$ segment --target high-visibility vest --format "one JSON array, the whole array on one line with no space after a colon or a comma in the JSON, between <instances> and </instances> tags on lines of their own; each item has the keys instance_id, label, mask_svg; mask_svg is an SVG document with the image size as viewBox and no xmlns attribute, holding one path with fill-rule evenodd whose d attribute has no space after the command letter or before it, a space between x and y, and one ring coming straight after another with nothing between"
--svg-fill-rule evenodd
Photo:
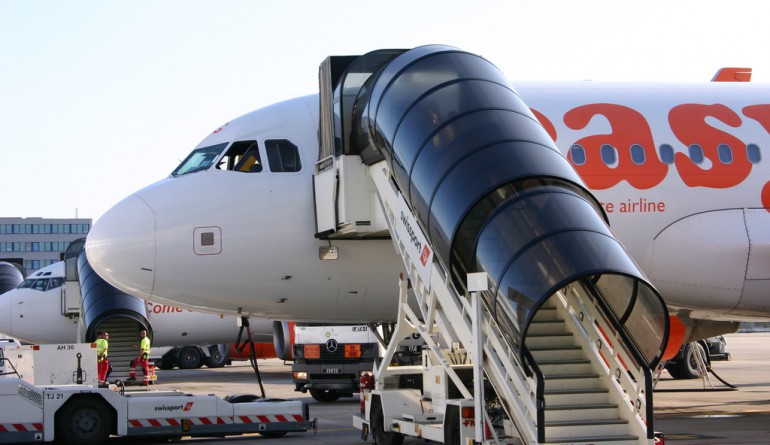
<instances>
[{"instance_id":1,"label":"high-visibility vest","mask_svg":"<svg viewBox=\"0 0 770 445\"><path fill-rule=\"evenodd\" d=\"M95 341L97 348L97 357L99 362L103 361L107 357L108 347L108 340L100 338Z\"/></svg>"},{"instance_id":2,"label":"high-visibility vest","mask_svg":"<svg viewBox=\"0 0 770 445\"><path fill-rule=\"evenodd\" d=\"M147 357L149 357L150 351L150 347L151 343L149 337L145 337L141 339L140 344L140 349L143 354L147 354Z\"/></svg>"}]
</instances>

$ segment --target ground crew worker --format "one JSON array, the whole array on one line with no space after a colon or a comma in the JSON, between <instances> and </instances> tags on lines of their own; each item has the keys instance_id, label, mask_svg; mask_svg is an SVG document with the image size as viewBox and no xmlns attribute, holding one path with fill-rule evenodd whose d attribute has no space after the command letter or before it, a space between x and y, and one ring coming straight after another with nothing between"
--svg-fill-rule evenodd
<instances>
[{"instance_id":1,"label":"ground crew worker","mask_svg":"<svg viewBox=\"0 0 770 445\"><path fill-rule=\"evenodd\" d=\"M149 385L150 379L149 368L148 364L151 344L150 340L147 336L147 330L140 330L140 345L138 346L134 345L134 348L139 348L139 356L130 363L129 372L129 377L126 381L136 381L136 366L141 365L143 373L143 385Z\"/></svg>"},{"instance_id":2,"label":"ground crew worker","mask_svg":"<svg viewBox=\"0 0 770 445\"><path fill-rule=\"evenodd\" d=\"M109 362L107 358L108 352L108 342L109 334L106 332L98 332L96 341L95 341L97 349L97 365L98 387L107 387L107 378L109 374L110 366Z\"/></svg>"}]
</instances>

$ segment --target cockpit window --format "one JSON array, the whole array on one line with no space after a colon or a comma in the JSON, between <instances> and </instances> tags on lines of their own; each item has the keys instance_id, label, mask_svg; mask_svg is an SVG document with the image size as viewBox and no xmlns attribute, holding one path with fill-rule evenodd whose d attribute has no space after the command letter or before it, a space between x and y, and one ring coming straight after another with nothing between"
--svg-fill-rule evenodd
<instances>
[{"instance_id":1,"label":"cockpit window","mask_svg":"<svg viewBox=\"0 0 770 445\"><path fill-rule=\"evenodd\" d=\"M225 169L230 171L234 171L250 173L262 172L262 165L257 141L251 141L242 141L234 142L217 164L217 169Z\"/></svg>"},{"instance_id":2,"label":"cockpit window","mask_svg":"<svg viewBox=\"0 0 770 445\"><path fill-rule=\"evenodd\" d=\"M32 289L40 291L44 291L46 290L48 285L49 279L45 278L45 279L37 279L32 287Z\"/></svg>"},{"instance_id":3,"label":"cockpit window","mask_svg":"<svg viewBox=\"0 0 770 445\"><path fill-rule=\"evenodd\" d=\"M64 282L64 278L60 277L54 277L50 279L48 287L48 290L54 289L62 286Z\"/></svg>"},{"instance_id":4,"label":"cockpit window","mask_svg":"<svg viewBox=\"0 0 770 445\"><path fill-rule=\"evenodd\" d=\"M64 282L64 278L60 277L53 277L51 278L40 278L36 279L30 278L24 280L18 287L18 289L30 288L34 290L43 291L54 289L62 286Z\"/></svg>"},{"instance_id":5,"label":"cockpit window","mask_svg":"<svg viewBox=\"0 0 770 445\"><path fill-rule=\"evenodd\" d=\"M227 142L206 147L199 148L190 153L186 159L172 172L171 176L177 176L185 174L208 169L213 164L215 160L227 145Z\"/></svg>"},{"instance_id":6,"label":"cockpit window","mask_svg":"<svg viewBox=\"0 0 770 445\"><path fill-rule=\"evenodd\" d=\"M265 148L271 172L295 172L300 171L301 165L298 147L288 140L265 140Z\"/></svg>"}]
</instances>

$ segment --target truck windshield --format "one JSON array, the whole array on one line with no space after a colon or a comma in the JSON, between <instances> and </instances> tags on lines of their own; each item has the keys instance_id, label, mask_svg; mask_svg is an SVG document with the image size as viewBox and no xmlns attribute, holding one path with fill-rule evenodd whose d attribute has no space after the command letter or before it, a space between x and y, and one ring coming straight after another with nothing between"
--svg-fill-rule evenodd
<instances>
[{"instance_id":1,"label":"truck windshield","mask_svg":"<svg viewBox=\"0 0 770 445\"><path fill-rule=\"evenodd\" d=\"M211 166L227 145L227 143L222 143L193 150L187 157L171 174L172 176L176 176L199 171L206 170Z\"/></svg>"}]
</instances>

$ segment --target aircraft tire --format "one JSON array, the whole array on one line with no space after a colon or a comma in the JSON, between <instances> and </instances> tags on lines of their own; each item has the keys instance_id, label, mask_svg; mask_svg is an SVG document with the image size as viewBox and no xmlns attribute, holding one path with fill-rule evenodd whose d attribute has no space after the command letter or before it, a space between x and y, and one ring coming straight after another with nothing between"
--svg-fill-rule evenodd
<instances>
[{"instance_id":1,"label":"aircraft tire","mask_svg":"<svg viewBox=\"0 0 770 445\"><path fill-rule=\"evenodd\" d=\"M198 347L192 346L187 346L180 349L178 358L177 362L180 369L193 369L198 368L202 366L202 356L201 352Z\"/></svg>"},{"instance_id":2,"label":"aircraft tire","mask_svg":"<svg viewBox=\"0 0 770 445\"><path fill-rule=\"evenodd\" d=\"M225 366L227 360L226 355L221 352L218 345L212 345L208 347L209 352L209 356L203 358L205 365L210 368L220 368Z\"/></svg>"},{"instance_id":3,"label":"aircraft tire","mask_svg":"<svg viewBox=\"0 0 770 445\"><path fill-rule=\"evenodd\" d=\"M700 352L705 352L704 346L697 342L684 345L682 357L684 358L666 366L666 368L670 375L675 379L695 379L701 377L694 354Z\"/></svg>"}]
</instances>

